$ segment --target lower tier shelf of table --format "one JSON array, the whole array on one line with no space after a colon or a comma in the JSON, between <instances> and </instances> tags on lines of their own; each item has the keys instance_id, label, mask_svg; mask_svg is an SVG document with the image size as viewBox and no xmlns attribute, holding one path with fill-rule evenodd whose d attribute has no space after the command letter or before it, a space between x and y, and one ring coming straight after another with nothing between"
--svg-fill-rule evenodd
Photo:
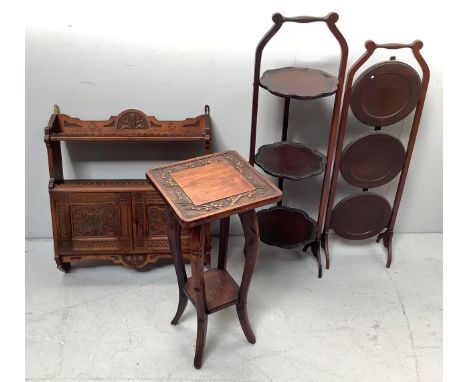
<instances>
[{"instance_id":1,"label":"lower tier shelf of table","mask_svg":"<svg viewBox=\"0 0 468 382\"><path fill-rule=\"evenodd\" d=\"M283 248L293 248L314 242L316 235L316 222L306 212L302 210L284 206L275 206L268 209L261 210L257 212L259 222L260 240L269 245L277 246Z\"/></svg>"},{"instance_id":2,"label":"lower tier shelf of table","mask_svg":"<svg viewBox=\"0 0 468 382\"><path fill-rule=\"evenodd\" d=\"M212 269L205 272L204 275L205 288L208 313L212 313L234 304L239 300L239 286L227 271L218 269ZM196 293L194 285L194 280L189 277L185 285L185 292L195 306L196 298Z\"/></svg>"}]
</instances>

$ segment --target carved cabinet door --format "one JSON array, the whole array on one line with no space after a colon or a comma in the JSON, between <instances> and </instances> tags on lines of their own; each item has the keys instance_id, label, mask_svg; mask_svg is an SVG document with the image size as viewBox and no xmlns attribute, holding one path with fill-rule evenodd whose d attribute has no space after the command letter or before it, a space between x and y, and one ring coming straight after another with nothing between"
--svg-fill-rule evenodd
<instances>
[{"instance_id":1,"label":"carved cabinet door","mask_svg":"<svg viewBox=\"0 0 468 382\"><path fill-rule=\"evenodd\" d=\"M132 238L132 226L131 193L83 192L85 193L57 193L55 197L57 220L59 228L58 247L61 255L77 253L84 256L87 252L91 254L119 252L124 250L131 251L133 247Z\"/></svg>"},{"instance_id":2,"label":"carved cabinet door","mask_svg":"<svg viewBox=\"0 0 468 382\"><path fill-rule=\"evenodd\" d=\"M167 234L168 221L167 208L166 204L155 190L150 192L138 192L134 194L134 204L133 206L135 227L134 246L135 250L150 253L161 253L170 254L170 251ZM191 238L190 233L187 229L182 229L182 250L185 254L190 252Z\"/></svg>"}]
</instances>

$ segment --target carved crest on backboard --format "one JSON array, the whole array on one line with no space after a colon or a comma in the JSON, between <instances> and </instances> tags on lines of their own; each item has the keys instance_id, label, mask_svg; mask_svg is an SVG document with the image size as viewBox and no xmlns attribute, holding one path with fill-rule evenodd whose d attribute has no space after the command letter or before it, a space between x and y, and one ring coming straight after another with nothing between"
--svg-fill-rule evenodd
<instances>
[{"instance_id":1,"label":"carved crest on backboard","mask_svg":"<svg viewBox=\"0 0 468 382\"><path fill-rule=\"evenodd\" d=\"M149 128L148 122L144 114L140 112L134 111L129 111L122 114L119 118L117 124L117 129L145 129Z\"/></svg>"}]
</instances>

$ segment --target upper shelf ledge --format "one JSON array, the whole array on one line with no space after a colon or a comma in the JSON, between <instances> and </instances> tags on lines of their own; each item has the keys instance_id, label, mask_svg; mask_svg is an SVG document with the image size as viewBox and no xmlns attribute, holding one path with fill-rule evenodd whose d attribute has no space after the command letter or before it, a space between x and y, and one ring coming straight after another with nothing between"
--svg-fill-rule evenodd
<instances>
[{"instance_id":1,"label":"upper shelf ledge","mask_svg":"<svg viewBox=\"0 0 468 382\"><path fill-rule=\"evenodd\" d=\"M192 118L188 118L181 121L161 121L152 116L148 116L136 109L129 109L122 112L117 116L113 116L106 120L83 120L59 113L53 114L48 125L45 130L45 141L70 141L74 140L83 141L109 141L122 140L126 141L143 140L208 140L210 135L209 128L209 108L205 107L205 114Z\"/></svg>"},{"instance_id":2,"label":"upper shelf ledge","mask_svg":"<svg viewBox=\"0 0 468 382\"><path fill-rule=\"evenodd\" d=\"M285 67L283 68L268 70L260 77L260 86L274 94L282 97L306 100L328 96L336 93L337 89L338 81L336 77L323 71L315 69L292 67Z\"/></svg>"}]
</instances>

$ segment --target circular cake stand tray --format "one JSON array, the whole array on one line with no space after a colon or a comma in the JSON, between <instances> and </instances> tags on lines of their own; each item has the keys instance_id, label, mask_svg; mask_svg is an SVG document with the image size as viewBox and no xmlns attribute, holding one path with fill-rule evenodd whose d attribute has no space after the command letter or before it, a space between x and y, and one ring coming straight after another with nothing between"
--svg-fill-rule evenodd
<instances>
[{"instance_id":1,"label":"circular cake stand tray","mask_svg":"<svg viewBox=\"0 0 468 382\"><path fill-rule=\"evenodd\" d=\"M308 147L300 143L286 142L278 142L276 143L264 145L260 147L255 157L255 163L263 169L267 173L273 176L280 177L288 179L297 180L320 174L324 171L326 162L326 157L317 150Z\"/></svg>"},{"instance_id":2,"label":"circular cake stand tray","mask_svg":"<svg viewBox=\"0 0 468 382\"><path fill-rule=\"evenodd\" d=\"M344 179L350 184L360 188L372 188L380 186L390 181L397 176L403 167L406 154L405 148L399 139L388 133L384 132L373 132L360 137L350 143L343 151L340 166L341 173Z\"/></svg>"},{"instance_id":3,"label":"circular cake stand tray","mask_svg":"<svg viewBox=\"0 0 468 382\"><path fill-rule=\"evenodd\" d=\"M397 61L386 61L377 64L369 68L360 75L353 85L350 107L356 117L362 122L370 126L385 126L393 124L403 119L410 114L417 104L420 96L421 88L421 81L420 77L414 68L405 63Z\"/></svg>"},{"instance_id":4,"label":"circular cake stand tray","mask_svg":"<svg viewBox=\"0 0 468 382\"><path fill-rule=\"evenodd\" d=\"M260 86L278 96L289 98L301 99L305 100L323 97L334 94L337 90L338 81L336 77L323 71L315 69L290 67L287 67L278 69L268 70L260 77Z\"/></svg>"},{"instance_id":5,"label":"circular cake stand tray","mask_svg":"<svg viewBox=\"0 0 468 382\"><path fill-rule=\"evenodd\" d=\"M337 235L350 240L360 240L369 238L378 234L387 226L390 220L392 210L388 201L383 197L377 194L370 192L363 192L348 196L339 202L334 208L332 212L331 227Z\"/></svg>"},{"instance_id":6,"label":"circular cake stand tray","mask_svg":"<svg viewBox=\"0 0 468 382\"><path fill-rule=\"evenodd\" d=\"M259 225L260 236L260 240L267 244L284 248L293 248L311 243L315 239L316 231L316 223L308 214L301 210L284 206L275 206L257 212Z\"/></svg>"}]
</instances>

